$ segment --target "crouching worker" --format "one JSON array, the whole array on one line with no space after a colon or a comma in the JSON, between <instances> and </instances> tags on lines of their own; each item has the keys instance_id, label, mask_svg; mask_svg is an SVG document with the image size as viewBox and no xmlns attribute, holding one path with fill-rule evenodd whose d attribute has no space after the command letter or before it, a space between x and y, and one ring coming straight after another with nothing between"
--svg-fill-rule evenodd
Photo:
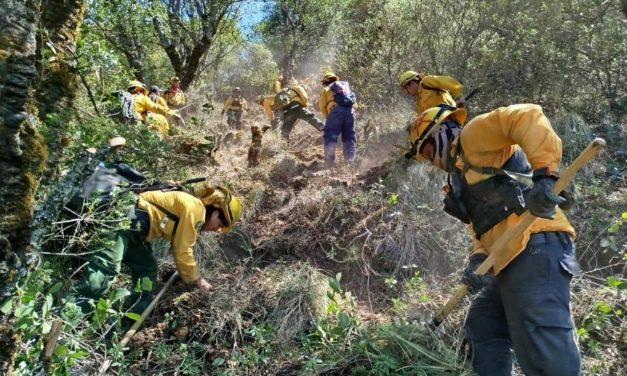
<instances>
[{"instance_id":1,"label":"crouching worker","mask_svg":"<svg viewBox=\"0 0 627 376\"><path fill-rule=\"evenodd\" d=\"M468 312L465 325L466 335L471 347L473 368L478 375L511 375L514 354L525 375L562 376L575 376L580 374L580 355L574 337L574 329L569 307L571 277L578 272L573 243L575 231L558 205L565 204L564 199L551 192L556 180L562 153L562 143L539 105L519 104L500 108L476 117L464 126L467 111L446 105L428 109L417 117L409 129L412 148L406 157L426 160L449 174L448 191L445 200L445 211L468 224L474 241L474 249L462 278L471 293L478 292ZM502 249L492 250L494 243L519 223L521 216L527 209L538 219ZM474 272L491 251L499 252L492 269L493 275L479 275ZM522 180L525 173L532 179Z\"/></svg>"},{"instance_id":2,"label":"crouching worker","mask_svg":"<svg viewBox=\"0 0 627 376\"><path fill-rule=\"evenodd\" d=\"M127 90L130 96L125 98L123 105L124 116L128 119L146 124L148 128L158 132L161 140L167 138L170 127L166 116L170 116L183 121L177 111L169 110L168 108L158 104L149 98L149 93L145 85L138 81L133 80L128 83Z\"/></svg>"},{"instance_id":3,"label":"crouching worker","mask_svg":"<svg viewBox=\"0 0 627 376\"><path fill-rule=\"evenodd\" d=\"M146 191L138 195L130 229L114 231L107 240L93 247L91 257L81 280L75 288L78 304L85 313L91 309L90 300L96 301L107 293L119 272L122 264L127 265L130 269L134 286L145 286L147 280L152 282L152 286L156 286L158 271L158 264L149 241L161 238L170 241L170 248L178 272L183 282L201 289L208 289L212 286L201 276L195 260L193 248L200 232L208 231L226 233L230 231L240 214L240 200L223 187L207 187L197 196L181 191ZM154 293L154 288L148 291L136 292L130 297L131 311L141 313L149 304Z\"/></svg>"},{"instance_id":4,"label":"crouching worker","mask_svg":"<svg viewBox=\"0 0 627 376\"><path fill-rule=\"evenodd\" d=\"M298 84L297 80L293 80L288 87L284 88L274 96L274 110L282 112L280 117L281 127L281 135L287 142L291 132L298 120L304 120L319 131L323 133L324 125L312 112L308 110L309 100L306 90L303 85Z\"/></svg>"}]
</instances>

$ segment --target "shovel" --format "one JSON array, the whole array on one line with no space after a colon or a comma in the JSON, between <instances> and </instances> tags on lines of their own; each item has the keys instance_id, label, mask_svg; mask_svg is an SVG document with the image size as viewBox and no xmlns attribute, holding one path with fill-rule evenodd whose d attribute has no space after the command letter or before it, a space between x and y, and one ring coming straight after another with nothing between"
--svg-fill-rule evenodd
<instances>
[{"instance_id":1,"label":"shovel","mask_svg":"<svg viewBox=\"0 0 627 376\"><path fill-rule=\"evenodd\" d=\"M501 254L506 245L530 226L537 217L533 216L528 210L521 217L519 222L511 229L498 238L488 251L489 255L481 265L476 269L475 273L479 275L486 274L492 267L495 261ZM576 172L585 164L596 157L601 150L606 146L606 140L599 138L595 138L587 147L560 175L560 177L554 186L552 192L557 195L568 186ZM438 327L454 308L457 304L468 292L468 287L465 285L460 285L454 294L435 316L432 321L433 327Z\"/></svg>"}]
</instances>

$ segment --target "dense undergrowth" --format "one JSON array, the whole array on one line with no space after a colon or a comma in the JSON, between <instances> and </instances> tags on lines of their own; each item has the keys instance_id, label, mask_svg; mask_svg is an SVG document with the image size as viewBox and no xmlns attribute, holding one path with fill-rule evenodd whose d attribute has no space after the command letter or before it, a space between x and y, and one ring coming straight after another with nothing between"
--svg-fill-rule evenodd
<instances>
[{"instance_id":1,"label":"dense undergrowth","mask_svg":"<svg viewBox=\"0 0 627 376\"><path fill-rule=\"evenodd\" d=\"M209 110L200 114L167 143L160 142L151 132L96 116L77 123L66 151L64 169L72 165L74 156L86 146L100 146L113 132L128 138L129 144L110 159L124 159L148 174L150 180L179 180L195 176L209 176L210 182L226 183L246 200L241 223L227 237L202 236L197 246L199 263L213 289L205 293L176 283L126 348L118 346L125 320L137 318L125 312L122 302L132 288L161 288L157 286L128 286L124 274L109 295L94 304L95 314L84 318L66 294L84 266L86 245L102 233L126 225L120 212L92 207L80 213L67 211L50 226L47 240L39 254L40 266L27 278L13 302L24 341L15 365L16 374L31 375L44 369L53 374L92 374L106 360L113 360L110 374L265 375L471 375L461 328L466 300L437 332L427 328L432 315L445 301L458 283L470 240L463 226L441 212L441 189L446 177L428 165L404 162L396 145L404 144L403 121L391 114L367 115L362 120L378 126L367 136L360 128L359 163L356 172L344 167L330 171L321 169L322 150L311 128L299 123L288 146L270 131L264 139L261 167L246 168L246 152L250 138L249 132L233 132L212 156L197 145L213 142L217 121ZM625 372L625 255L627 192L623 147L615 142L625 136L625 126L610 123L591 126L575 115L554 115L554 125L564 141L564 163L568 163L595 135L608 138L608 151L577 175L578 203L569 215L578 232L578 253L586 272L573 280L573 314L584 359L584 375L617 375ZM164 281L174 269L165 244L156 244ZM49 340L57 328L61 328L56 345ZM119 195L120 204L128 204L124 195ZM41 195L55 191L49 186Z\"/></svg>"}]
</instances>

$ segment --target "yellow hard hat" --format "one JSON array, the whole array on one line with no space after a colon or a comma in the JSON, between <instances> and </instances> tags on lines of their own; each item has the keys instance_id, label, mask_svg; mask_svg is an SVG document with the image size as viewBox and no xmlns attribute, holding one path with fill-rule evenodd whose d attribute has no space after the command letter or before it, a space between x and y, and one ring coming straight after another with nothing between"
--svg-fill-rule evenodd
<instances>
[{"instance_id":1,"label":"yellow hard hat","mask_svg":"<svg viewBox=\"0 0 627 376\"><path fill-rule=\"evenodd\" d=\"M412 145L411 150L407 156L419 160L423 159L419 152L425 140L435 132L440 124L447 119L451 118L457 122L462 127L466 121L467 113L465 109L457 109L453 107L445 105L440 106L429 108L420 114L416 114L409 123L408 127L409 139Z\"/></svg>"},{"instance_id":2,"label":"yellow hard hat","mask_svg":"<svg viewBox=\"0 0 627 376\"><path fill-rule=\"evenodd\" d=\"M339 78L337 75L332 72L327 72L323 77L321 81L321 83L325 84L326 83L333 79L338 80Z\"/></svg>"},{"instance_id":3,"label":"yellow hard hat","mask_svg":"<svg viewBox=\"0 0 627 376\"><path fill-rule=\"evenodd\" d=\"M408 70L400 75L399 78L400 87L402 88L406 85L413 80L417 79L421 80L423 75L417 72L412 70Z\"/></svg>"},{"instance_id":4,"label":"yellow hard hat","mask_svg":"<svg viewBox=\"0 0 627 376\"><path fill-rule=\"evenodd\" d=\"M235 196L233 196L229 190L220 186L205 186L198 196L205 206L212 206L222 211L227 222L222 229L223 234L231 231L232 227L239 217L241 212L241 204L239 199Z\"/></svg>"},{"instance_id":5,"label":"yellow hard hat","mask_svg":"<svg viewBox=\"0 0 627 376\"><path fill-rule=\"evenodd\" d=\"M170 78L169 82L172 83L179 81L180 81L180 78L178 76L174 76Z\"/></svg>"},{"instance_id":6,"label":"yellow hard hat","mask_svg":"<svg viewBox=\"0 0 627 376\"><path fill-rule=\"evenodd\" d=\"M148 90L144 84L136 80L130 80L127 86L127 91L132 92L136 91L133 89L140 88L146 95L148 94Z\"/></svg>"}]
</instances>

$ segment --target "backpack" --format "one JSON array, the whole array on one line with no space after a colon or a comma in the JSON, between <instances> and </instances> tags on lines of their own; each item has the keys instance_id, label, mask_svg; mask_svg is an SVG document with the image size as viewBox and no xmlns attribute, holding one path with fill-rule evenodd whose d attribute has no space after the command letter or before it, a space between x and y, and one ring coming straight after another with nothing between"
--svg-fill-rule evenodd
<instances>
[{"instance_id":1,"label":"backpack","mask_svg":"<svg viewBox=\"0 0 627 376\"><path fill-rule=\"evenodd\" d=\"M156 183L148 184L146 176L126 163L118 161L106 166L103 162L99 163L95 170L84 182L82 186L79 190L72 198L68 206L74 210L79 211L84 202L93 199L98 199L99 206L110 205L114 197L114 190L130 191L136 194L148 191L160 190L163 191L184 191L183 186L175 184L161 183Z\"/></svg>"},{"instance_id":2,"label":"backpack","mask_svg":"<svg viewBox=\"0 0 627 376\"><path fill-rule=\"evenodd\" d=\"M338 106L345 107L351 107L355 104L356 98L355 94L351 90L348 81L335 81L329 86L331 91L333 94L334 100Z\"/></svg>"},{"instance_id":3,"label":"backpack","mask_svg":"<svg viewBox=\"0 0 627 376\"><path fill-rule=\"evenodd\" d=\"M114 191L119 188L123 192L132 192L136 194L148 191L184 191L183 186L178 184L162 183L158 183L148 184L145 175L123 162L115 162L107 167L102 161L93 173L84 183L79 192L74 195L67 206L76 212L80 212L87 201L96 198L97 200L97 207L108 209L114 204ZM149 203L165 214L165 218L174 222L171 236L174 240L179 222L179 217L175 215L163 207L155 203ZM141 231L145 231L144 235L148 235L150 224L139 224ZM182 184L204 181L204 178L193 178ZM137 220L136 214L129 214L129 218Z\"/></svg>"},{"instance_id":4,"label":"backpack","mask_svg":"<svg viewBox=\"0 0 627 376\"><path fill-rule=\"evenodd\" d=\"M125 120L135 121L140 120L135 111L133 101L132 94L128 92L124 92L122 96L122 113Z\"/></svg>"},{"instance_id":5,"label":"backpack","mask_svg":"<svg viewBox=\"0 0 627 376\"><path fill-rule=\"evenodd\" d=\"M285 110L291 102L292 101L292 97L291 93L292 89L288 87L281 89L276 95L275 93L273 108L274 110L279 111Z\"/></svg>"}]
</instances>

